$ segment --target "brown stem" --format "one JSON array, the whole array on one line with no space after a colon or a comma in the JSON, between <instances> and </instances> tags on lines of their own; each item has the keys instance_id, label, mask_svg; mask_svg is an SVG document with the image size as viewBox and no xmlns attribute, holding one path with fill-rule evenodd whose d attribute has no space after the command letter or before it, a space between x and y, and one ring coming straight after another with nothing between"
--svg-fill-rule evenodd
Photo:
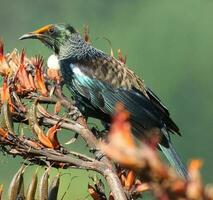
<instances>
[{"instance_id":1,"label":"brown stem","mask_svg":"<svg viewBox=\"0 0 213 200\"><path fill-rule=\"evenodd\" d=\"M127 199L119 179L113 166L109 159L105 156L104 156L99 160L103 162L105 167L100 168L99 171L106 179L107 182L113 194L114 199L117 200L125 200ZM61 127L66 129L74 131L80 134L81 136L86 142L90 148L96 148L97 146L97 140L93 134L90 130L77 123L73 121L73 123L69 123L63 122L61 123ZM57 123L57 120L47 118L43 118L44 122L49 124L54 125Z\"/></svg>"}]
</instances>

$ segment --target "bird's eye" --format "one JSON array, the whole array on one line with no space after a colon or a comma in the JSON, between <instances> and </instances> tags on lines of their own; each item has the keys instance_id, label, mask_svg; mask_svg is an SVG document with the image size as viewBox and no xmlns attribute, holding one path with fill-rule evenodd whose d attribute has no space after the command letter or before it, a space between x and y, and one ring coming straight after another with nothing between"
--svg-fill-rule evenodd
<instances>
[{"instance_id":1,"label":"bird's eye","mask_svg":"<svg viewBox=\"0 0 213 200\"><path fill-rule=\"evenodd\" d=\"M55 32L55 28L54 27L50 27L48 30L49 33L52 34Z\"/></svg>"}]
</instances>

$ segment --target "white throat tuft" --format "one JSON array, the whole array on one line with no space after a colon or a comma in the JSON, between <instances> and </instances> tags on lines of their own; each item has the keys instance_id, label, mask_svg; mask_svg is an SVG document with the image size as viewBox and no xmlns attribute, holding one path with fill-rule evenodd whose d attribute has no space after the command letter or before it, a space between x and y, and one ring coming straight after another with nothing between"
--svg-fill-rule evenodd
<instances>
[{"instance_id":1,"label":"white throat tuft","mask_svg":"<svg viewBox=\"0 0 213 200\"><path fill-rule=\"evenodd\" d=\"M47 61L47 66L49 69L53 69L58 70L60 69L59 60L58 62L58 57L54 54L53 54L50 56L49 57Z\"/></svg>"}]
</instances>

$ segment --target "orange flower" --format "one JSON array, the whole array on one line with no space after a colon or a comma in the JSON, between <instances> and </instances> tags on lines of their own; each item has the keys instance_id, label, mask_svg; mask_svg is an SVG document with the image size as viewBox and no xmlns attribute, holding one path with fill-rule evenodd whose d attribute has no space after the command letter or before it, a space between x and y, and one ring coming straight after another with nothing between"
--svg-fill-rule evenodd
<instances>
[{"instance_id":1,"label":"orange flower","mask_svg":"<svg viewBox=\"0 0 213 200\"><path fill-rule=\"evenodd\" d=\"M0 136L4 138L7 138L8 134L9 133L4 130L5 129L0 128Z\"/></svg>"},{"instance_id":2,"label":"orange flower","mask_svg":"<svg viewBox=\"0 0 213 200\"><path fill-rule=\"evenodd\" d=\"M133 167L131 168L139 167L138 164L140 164L138 158L134 156L133 156L136 152L136 146L134 142L133 137L131 133L131 128L130 124L127 120L129 116L129 112L125 111L123 105L119 104L117 104L116 109L116 113L113 119L113 122L108 136L109 142L108 144L104 143L105 142L100 143L100 147L104 153L105 153L111 158L120 164L124 166Z\"/></svg>"},{"instance_id":3,"label":"orange flower","mask_svg":"<svg viewBox=\"0 0 213 200\"><path fill-rule=\"evenodd\" d=\"M53 150L54 147L50 140L43 132L39 132L38 135L37 134L39 140L44 146L48 148L52 148Z\"/></svg>"},{"instance_id":4,"label":"orange flower","mask_svg":"<svg viewBox=\"0 0 213 200\"><path fill-rule=\"evenodd\" d=\"M57 137L57 131L60 126L59 124L56 124L50 128L47 133L47 136L48 138L51 142L54 148L54 149L58 149L60 146L60 144Z\"/></svg>"},{"instance_id":5,"label":"orange flower","mask_svg":"<svg viewBox=\"0 0 213 200\"><path fill-rule=\"evenodd\" d=\"M9 73L9 66L4 55L4 44L2 40L0 40L0 74L3 76L7 76Z\"/></svg>"},{"instance_id":6,"label":"orange flower","mask_svg":"<svg viewBox=\"0 0 213 200\"><path fill-rule=\"evenodd\" d=\"M8 77L4 78L3 85L1 93L1 100L2 104L5 103L7 103L9 99L9 90L7 82L7 78Z\"/></svg>"},{"instance_id":7,"label":"orange flower","mask_svg":"<svg viewBox=\"0 0 213 200\"><path fill-rule=\"evenodd\" d=\"M119 103L116 106L116 113L113 118L113 122L111 126L111 129L109 133L109 139L112 137L117 137L117 141L121 141L123 143L119 143L122 144L123 146L134 147L135 147L135 145L133 137L131 133L131 128L130 124L128 120L129 116L129 113L125 110L123 105ZM112 141L114 140L109 140Z\"/></svg>"},{"instance_id":8,"label":"orange flower","mask_svg":"<svg viewBox=\"0 0 213 200\"><path fill-rule=\"evenodd\" d=\"M45 82L44 81L44 77L42 75L42 71L41 71L44 61L42 57L38 56L33 60L33 65L34 65L36 69L35 80L36 86L39 91L40 91L43 96L48 96L48 92L46 88Z\"/></svg>"},{"instance_id":9,"label":"orange flower","mask_svg":"<svg viewBox=\"0 0 213 200\"><path fill-rule=\"evenodd\" d=\"M193 199L202 199L203 191L204 190L203 186L200 171L201 166L202 168L202 161L197 159L193 160L189 163L188 171L189 170L190 177L189 182L187 186L187 190L186 193L188 198Z\"/></svg>"},{"instance_id":10,"label":"orange flower","mask_svg":"<svg viewBox=\"0 0 213 200\"><path fill-rule=\"evenodd\" d=\"M50 69L50 67L47 71L47 74L50 79L56 81L60 81L61 77L60 76L59 70L55 69Z\"/></svg>"},{"instance_id":11,"label":"orange flower","mask_svg":"<svg viewBox=\"0 0 213 200\"><path fill-rule=\"evenodd\" d=\"M132 187L135 181L135 173L131 170L130 170L127 175L125 182L125 186L127 189L128 190Z\"/></svg>"},{"instance_id":12,"label":"orange flower","mask_svg":"<svg viewBox=\"0 0 213 200\"><path fill-rule=\"evenodd\" d=\"M190 173L197 172L199 173L200 168L202 167L203 163L202 161L198 159L193 159L195 160L191 160L190 164L189 162L189 167L188 168Z\"/></svg>"},{"instance_id":13,"label":"orange flower","mask_svg":"<svg viewBox=\"0 0 213 200\"><path fill-rule=\"evenodd\" d=\"M29 78L28 74L26 70L25 59L25 51L23 50L22 49L20 61L20 65L17 73L17 76L20 82L21 87L24 87L19 90L22 90L33 91L34 88L29 79Z\"/></svg>"},{"instance_id":14,"label":"orange flower","mask_svg":"<svg viewBox=\"0 0 213 200\"><path fill-rule=\"evenodd\" d=\"M32 74L31 75L30 72L28 76L31 87L35 89L36 88Z\"/></svg>"}]
</instances>

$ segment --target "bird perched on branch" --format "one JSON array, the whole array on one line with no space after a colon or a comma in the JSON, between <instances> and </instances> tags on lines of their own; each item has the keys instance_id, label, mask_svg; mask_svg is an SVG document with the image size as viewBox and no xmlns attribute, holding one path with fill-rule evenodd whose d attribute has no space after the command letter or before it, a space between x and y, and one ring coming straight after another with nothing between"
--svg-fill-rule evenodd
<instances>
[{"instance_id":1,"label":"bird perched on branch","mask_svg":"<svg viewBox=\"0 0 213 200\"><path fill-rule=\"evenodd\" d=\"M80 34L71 26L67 24L52 24L43 27L37 30L23 35L20 39L38 39L48 47L53 50L58 57L61 71L64 80L76 100L77 106L84 115L97 118L109 124L111 115L113 115L115 105L119 102L123 104L130 114L131 122L134 135L139 139L152 129L158 129L161 136L161 139L158 145L173 167L177 170L179 174L186 178L188 177L188 173L172 145L169 135L169 133L176 133L180 135L179 129L175 123L173 122L167 109L153 92L145 86L144 82L132 71L126 65L115 58L95 48L84 40Z\"/></svg>"}]
</instances>

